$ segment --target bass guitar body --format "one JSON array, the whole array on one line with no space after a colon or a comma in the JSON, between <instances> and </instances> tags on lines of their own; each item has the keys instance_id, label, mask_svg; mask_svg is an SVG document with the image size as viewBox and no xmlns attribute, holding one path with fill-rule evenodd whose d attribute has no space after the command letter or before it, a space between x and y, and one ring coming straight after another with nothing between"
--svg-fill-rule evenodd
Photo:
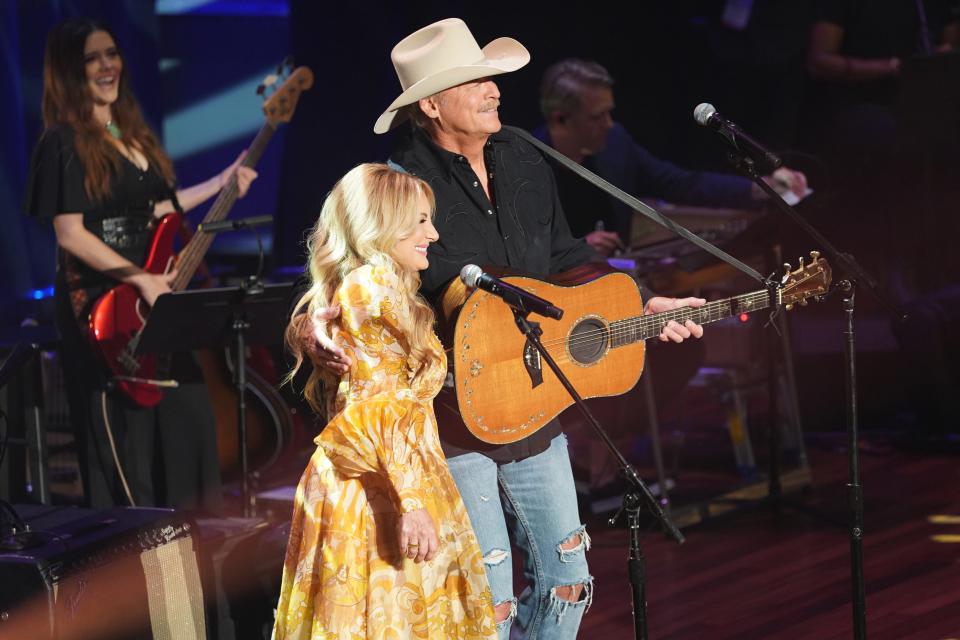
<instances>
[{"instance_id":1,"label":"bass guitar body","mask_svg":"<svg viewBox=\"0 0 960 640\"><path fill-rule=\"evenodd\" d=\"M157 355L153 354L133 355L137 338L145 323L149 310L136 288L128 284L120 284L107 292L94 303L89 318L89 338L102 358L118 388L140 407L152 407L160 402L166 381L162 379L166 374ZM159 220L143 270L155 274L165 273L171 269L175 260L174 243L183 218L179 213L171 213Z\"/></svg>"}]
</instances>

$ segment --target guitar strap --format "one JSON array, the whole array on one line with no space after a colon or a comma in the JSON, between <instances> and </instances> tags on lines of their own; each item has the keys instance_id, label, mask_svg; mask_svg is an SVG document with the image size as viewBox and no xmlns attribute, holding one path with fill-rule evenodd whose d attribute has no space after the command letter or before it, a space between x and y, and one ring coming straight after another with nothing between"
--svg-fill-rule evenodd
<instances>
[{"instance_id":1,"label":"guitar strap","mask_svg":"<svg viewBox=\"0 0 960 640\"><path fill-rule=\"evenodd\" d=\"M504 125L502 128L515 134L537 148L542 152L593 185L677 235L685 239L724 262L761 283L766 283L766 279L754 269L676 223L645 203L634 197L562 154L521 128Z\"/></svg>"},{"instance_id":2,"label":"guitar strap","mask_svg":"<svg viewBox=\"0 0 960 640\"><path fill-rule=\"evenodd\" d=\"M176 212L184 217L185 213L177 197L176 192L175 185L168 185L168 195L171 202Z\"/></svg>"}]
</instances>

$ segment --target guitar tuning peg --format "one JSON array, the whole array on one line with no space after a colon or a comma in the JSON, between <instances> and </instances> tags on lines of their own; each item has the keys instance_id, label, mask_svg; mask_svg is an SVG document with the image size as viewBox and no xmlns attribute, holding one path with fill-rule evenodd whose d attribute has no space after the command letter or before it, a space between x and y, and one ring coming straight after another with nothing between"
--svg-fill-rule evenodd
<instances>
[{"instance_id":1,"label":"guitar tuning peg","mask_svg":"<svg viewBox=\"0 0 960 640\"><path fill-rule=\"evenodd\" d=\"M815 262L819 259L820 253L819 251L811 251L810 253L811 259L814 263Z\"/></svg>"},{"instance_id":2,"label":"guitar tuning peg","mask_svg":"<svg viewBox=\"0 0 960 640\"><path fill-rule=\"evenodd\" d=\"M785 308L787 311L791 311L793 309L794 305L792 303L790 304L785 305Z\"/></svg>"},{"instance_id":3,"label":"guitar tuning peg","mask_svg":"<svg viewBox=\"0 0 960 640\"><path fill-rule=\"evenodd\" d=\"M783 265L785 272L787 272L788 273L792 271L792 268L790 264L785 262Z\"/></svg>"},{"instance_id":4,"label":"guitar tuning peg","mask_svg":"<svg viewBox=\"0 0 960 640\"><path fill-rule=\"evenodd\" d=\"M799 269L802 271L804 268L804 257L800 256L802 257L799 257Z\"/></svg>"},{"instance_id":5,"label":"guitar tuning peg","mask_svg":"<svg viewBox=\"0 0 960 640\"><path fill-rule=\"evenodd\" d=\"M808 299L804 298L799 301L799 304L802 306L807 306L808 304Z\"/></svg>"}]
</instances>

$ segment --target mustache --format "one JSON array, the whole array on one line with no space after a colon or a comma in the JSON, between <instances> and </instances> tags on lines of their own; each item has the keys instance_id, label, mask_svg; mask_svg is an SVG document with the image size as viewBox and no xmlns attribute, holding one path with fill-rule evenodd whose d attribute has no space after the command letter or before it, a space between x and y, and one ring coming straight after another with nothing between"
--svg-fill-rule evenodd
<instances>
[{"instance_id":1,"label":"mustache","mask_svg":"<svg viewBox=\"0 0 960 640\"><path fill-rule=\"evenodd\" d=\"M500 100L491 100L486 102L481 105L480 112L486 112L496 110L500 105Z\"/></svg>"}]
</instances>

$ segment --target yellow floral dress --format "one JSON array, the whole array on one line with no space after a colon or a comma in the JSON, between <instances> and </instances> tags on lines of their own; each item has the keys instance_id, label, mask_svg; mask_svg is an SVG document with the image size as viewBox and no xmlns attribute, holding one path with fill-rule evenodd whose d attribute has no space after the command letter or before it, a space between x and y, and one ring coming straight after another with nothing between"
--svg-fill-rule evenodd
<instances>
[{"instance_id":1,"label":"yellow floral dress","mask_svg":"<svg viewBox=\"0 0 960 640\"><path fill-rule=\"evenodd\" d=\"M341 380L332 403L335 415L315 441L318 447L304 473L297 490L274 630L274 639L316 640L496 638L492 600L478 543L440 447L432 401L441 388L446 370L445 361L434 365L413 379L400 319L409 313L408 299L399 293L396 275L389 267L366 265L350 272L336 293L342 312L336 339L352 359L351 369ZM432 561L416 563L400 554L397 527L399 513L425 507L436 525L441 547Z\"/></svg>"}]
</instances>

